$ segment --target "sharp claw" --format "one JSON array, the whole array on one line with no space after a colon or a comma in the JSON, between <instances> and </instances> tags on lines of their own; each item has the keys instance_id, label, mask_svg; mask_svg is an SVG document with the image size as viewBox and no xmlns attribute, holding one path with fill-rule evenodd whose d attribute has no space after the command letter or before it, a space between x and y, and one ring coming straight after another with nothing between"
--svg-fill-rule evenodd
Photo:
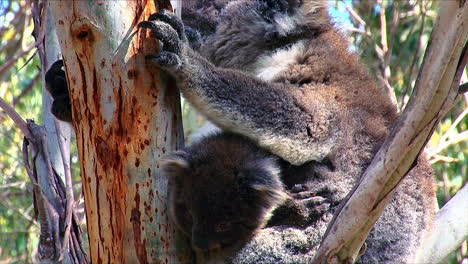
<instances>
[{"instance_id":1,"label":"sharp claw","mask_svg":"<svg viewBox=\"0 0 468 264\"><path fill-rule=\"evenodd\" d=\"M176 66L180 63L180 59L174 54L170 52L166 52L164 51L155 55L153 54L146 55L145 58L147 60L154 61L158 64L163 67L172 67Z\"/></svg>"},{"instance_id":2,"label":"sharp claw","mask_svg":"<svg viewBox=\"0 0 468 264\"><path fill-rule=\"evenodd\" d=\"M142 28L146 28L154 30L156 29L156 25L151 21L143 21L138 24L138 27Z\"/></svg>"}]
</instances>

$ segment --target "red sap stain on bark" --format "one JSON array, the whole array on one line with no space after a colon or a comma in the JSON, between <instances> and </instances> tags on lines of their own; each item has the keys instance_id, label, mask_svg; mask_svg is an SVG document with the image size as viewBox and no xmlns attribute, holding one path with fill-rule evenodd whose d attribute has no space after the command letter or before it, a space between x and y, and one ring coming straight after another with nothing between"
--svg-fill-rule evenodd
<instances>
[{"instance_id":1,"label":"red sap stain on bark","mask_svg":"<svg viewBox=\"0 0 468 264\"><path fill-rule=\"evenodd\" d=\"M134 79L138 78L138 71L134 69L130 69L127 73L128 78L130 79Z\"/></svg>"},{"instance_id":2,"label":"red sap stain on bark","mask_svg":"<svg viewBox=\"0 0 468 264\"><path fill-rule=\"evenodd\" d=\"M96 70L97 69L93 68L93 88L92 86L93 96L92 94L93 101L95 108L96 113L99 114L101 113L100 107L101 93L100 88L99 90L98 79L96 74Z\"/></svg>"},{"instance_id":3,"label":"red sap stain on bark","mask_svg":"<svg viewBox=\"0 0 468 264\"><path fill-rule=\"evenodd\" d=\"M118 172L120 172L119 168L121 167L121 158L119 154L117 149L111 147L102 137L96 135L95 140L96 155L99 161L99 162L103 167L104 171L108 170L108 166L109 166Z\"/></svg>"},{"instance_id":4,"label":"red sap stain on bark","mask_svg":"<svg viewBox=\"0 0 468 264\"><path fill-rule=\"evenodd\" d=\"M142 240L141 231L141 212L139 211L140 201L140 197L138 188L138 184L137 184L135 197L134 199L135 203L135 207L131 211L131 217L130 221L132 222L134 239L134 245L139 262L139 263L143 263L146 264L147 262L147 255L145 243L145 240Z\"/></svg>"},{"instance_id":5,"label":"red sap stain on bark","mask_svg":"<svg viewBox=\"0 0 468 264\"><path fill-rule=\"evenodd\" d=\"M60 20L58 21L59 25L64 25L64 24L63 20Z\"/></svg>"},{"instance_id":6,"label":"red sap stain on bark","mask_svg":"<svg viewBox=\"0 0 468 264\"><path fill-rule=\"evenodd\" d=\"M159 0L155 2L157 4L157 8L158 10L165 9L172 11L173 11L172 6L170 0Z\"/></svg>"},{"instance_id":7,"label":"red sap stain on bark","mask_svg":"<svg viewBox=\"0 0 468 264\"><path fill-rule=\"evenodd\" d=\"M120 137L122 137L124 134L123 113L124 115L123 104L123 97L124 99L123 93L122 80L119 75L119 81L118 94L114 96L116 101L116 108L117 122L115 130L116 135Z\"/></svg>"}]
</instances>

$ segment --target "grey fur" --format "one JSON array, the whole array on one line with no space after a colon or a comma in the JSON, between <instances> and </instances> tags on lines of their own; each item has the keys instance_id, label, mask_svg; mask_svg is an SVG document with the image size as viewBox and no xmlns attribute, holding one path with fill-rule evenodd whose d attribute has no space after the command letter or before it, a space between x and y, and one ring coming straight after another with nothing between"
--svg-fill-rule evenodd
<instances>
[{"instance_id":1,"label":"grey fur","mask_svg":"<svg viewBox=\"0 0 468 264\"><path fill-rule=\"evenodd\" d=\"M232 255L247 243L260 228L264 227L272 211L288 197L279 176L280 170L277 158L261 149L246 138L236 135L224 133L217 133L205 138L185 149L172 154L162 161L162 171L164 176L168 178L168 210L171 217L182 231L191 238L193 248L199 261L203 259L212 263L223 262L227 256ZM229 148L233 153L225 151Z\"/></svg>"}]
</instances>

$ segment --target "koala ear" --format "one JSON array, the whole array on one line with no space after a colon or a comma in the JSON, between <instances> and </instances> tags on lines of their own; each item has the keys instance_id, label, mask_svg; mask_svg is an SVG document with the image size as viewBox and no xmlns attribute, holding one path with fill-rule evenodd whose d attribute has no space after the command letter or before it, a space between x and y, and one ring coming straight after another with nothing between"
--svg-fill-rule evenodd
<instances>
[{"instance_id":1,"label":"koala ear","mask_svg":"<svg viewBox=\"0 0 468 264\"><path fill-rule=\"evenodd\" d=\"M275 187L267 184L257 183L252 185L252 188L260 192L261 196L267 202L272 205L277 205L281 203L286 200L289 196L288 195L284 190L282 186L280 187Z\"/></svg>"},{"instance_id":2,"label":"koala ear","mask_svg":"<svg viewBox=\"0 0 468 264\"><path fill-rule=\"evenodd\" d=\"M164 157L160 160L160 165L163 173L169 177L177 176L178 175L183 171L189 168L190 166L189 158L189 154L187 152L183 151L176 151Z\"/></svg>"},{"instance_id":3,"label":"koala ear","mask_svg":"<svg viewBox=\"0 0 468 264\"><path fill-rule=\"evenodd\" d=\"M251 184L251 188L252 188L260 193L262 197L264 197L266 201L272 204L277 204L283 202L288 196L284 189L283 184L280 179L280 170L278 167L276 160L272 158L268 158L260 161L255 164L255 168L248 173L254 174L254 180Z\"/></svg>"}]
</instances>

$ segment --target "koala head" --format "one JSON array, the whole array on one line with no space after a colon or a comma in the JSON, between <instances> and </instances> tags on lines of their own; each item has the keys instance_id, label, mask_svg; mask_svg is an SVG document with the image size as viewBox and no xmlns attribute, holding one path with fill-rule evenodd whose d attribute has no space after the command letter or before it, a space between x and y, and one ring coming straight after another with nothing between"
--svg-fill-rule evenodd
<instances>
[{"instance_id":1,"label":"koala head","mask_svg":"<svg viewBox=\"0 0 468 264\"><path fill-rule=\"evenodd\" d=\"M267 221L272 210L287 197L279 177L279 170L274 159L245 138L226 134L219 134L204 139L185 150L176 152L164 159L162 168L163 173L168 179L169 199L168 203L170 215L178 227L187 235L191 237L192 247L197 251L234 251L248 241Z\"/></svg>"},{"instance_id":2,"label":"koala head","mask_svg":"<svg viewBox=\"0 0 468 264\"><path fill-rule=\"evenodd\" d=\"M221 0L199 0L187 6L182 16L185 25L198 31L202 40L199 50L201 54L217 66L226 68L245 69L253 65L257 58L268 53L304 38L310 38L330 27L330 21L327 13L325 0Z\"/></svg>"}]
</instances>

